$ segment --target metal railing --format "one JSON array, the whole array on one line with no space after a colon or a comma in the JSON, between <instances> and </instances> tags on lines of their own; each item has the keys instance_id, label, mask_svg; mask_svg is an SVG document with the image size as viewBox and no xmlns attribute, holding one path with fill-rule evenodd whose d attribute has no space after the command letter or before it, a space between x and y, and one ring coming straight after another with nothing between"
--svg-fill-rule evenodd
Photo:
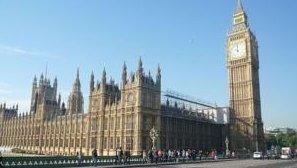
<instances>
[{"instance_id":1,"label":"metal railing","mask_svg":"<svg viewBox=\"0 0 297 168\"><path fill-rule=\"evenodd\" d=\"M25 167L36 168L43 167L41 168L52 167L75 167L80 166L80 167L97 165L98 166L116 165L127 164L146 164L155 163L155 158L152 159L148 158L144 160L141 156L132 156L128 158L124 157L120 159L113 156L98 156L95 164L92 156L83 156L80 160L80 162L76 156L48 156L38 157L2 157L2 166L6 167L25 168ZM162 163L178 163L193 162L200 161L199 157L197 157L193 160L186 157L179 157L177 158L167 158L166 160L163 158L159 158L157 162L161 164ZM201 161L209 161L213 160L212 158L207 156L203 156ZM225 160L229 158L223 156L218 156L216 160Z\"/></svg>"},{"instance_id":2,"label":"metal railing","mask_svg":"<svg viewBox=\"0 0 297 168\"><path fill-rule=\"evenodd\" d=\"M79 162L77 156L49 156L47 157L3 157L2 160L2 166L7 167L28 167L32 168L37 167L73 167L78 166L78 162L80 166L90 166L94 165L92 156L83 156ZM101 156L96 158L97 163L95 164L98 165L112 165L116 163L116 157L108 156ZM139 156L132 156L126 161L130 164L135 164L142 163L143 159Z\"/></svg>"}]
</instances>

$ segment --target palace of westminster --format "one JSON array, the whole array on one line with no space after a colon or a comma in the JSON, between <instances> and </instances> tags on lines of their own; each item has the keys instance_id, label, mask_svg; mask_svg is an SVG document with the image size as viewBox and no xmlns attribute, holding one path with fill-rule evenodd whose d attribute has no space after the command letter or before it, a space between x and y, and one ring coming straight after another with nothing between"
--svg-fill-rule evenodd
<instances>
[{"instance_id":1,"label":"palace of westminster","mask_svg":"<svg viewBox=\"0 0 297 168\"><path fill-rule=\"evenodd\" d=\"M42 74L39 79L33 78L30 112L19 114L17 105L9 109L4 103L0 105L0 146L19 148L28 152L57 155L68 155L80 152L86 155L90 155L93 149L97 149L100 155L115 155L116 149L120 148L131 151L132 155L140 155L142 151L151 149L152 143L150 136L150 130L154 128L158 130L157 149L196 149L209 150L213 149L222 150L226 149L225 140L227 136L230 141L230 149L235 150L245 148L253 151L263 149L264 145L263 125L261 115L259 75L258 45L256 38L250 29L247 17L239 0L233 16L233 24L228 34L226 47L230 102L229 107L225 109L227 113L228 122L221 122L217 119L224 112L215 106L208 106L204 109L196 108L192 106L186 106L185 103L197 105L201 104L179 96L167 94L163 102L161 87L161 68L157 68L155 78L150 73L146 75L140 58L135 72L127 76L127 66L123 64L121 80L119 86L112 80L108 83L105 68L101 77L96 83L92 72L89 85L89 97L88 112L84 113L84 102L78 70L67 104L61 101L61 96L57 94L57 78L52 82Z\"/></svg>"}]
</instances>

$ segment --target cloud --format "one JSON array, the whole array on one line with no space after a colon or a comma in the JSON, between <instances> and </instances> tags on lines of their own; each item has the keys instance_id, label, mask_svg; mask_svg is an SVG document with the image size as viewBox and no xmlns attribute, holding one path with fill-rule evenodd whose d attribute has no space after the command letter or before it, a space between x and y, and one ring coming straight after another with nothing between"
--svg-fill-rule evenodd
<instances>
[{"instance_id":1,"label":"cloud","mask_svg":"<svg viewBox=\"0 0 297 168\"><path fill-rule=\"evenodd\" d=\"M0 95L6 95L12 93L11 87L7 84L5 83L0 83Z\"/></svg>"},{"instance_id":2,"label":"cloud","mask_svg":"<svg viewBox=\"0 0 297 168\"><path fill-rule=\"evenodd\" d=\"M0 54L2 54L12 56L28 57L43 58L53 58L55 59L60 57L58 56L49 54L49 53L42 52L38 51L34 51L21 48L15 46L11 46L0 44Z\"/></svg>"}]
</instances>

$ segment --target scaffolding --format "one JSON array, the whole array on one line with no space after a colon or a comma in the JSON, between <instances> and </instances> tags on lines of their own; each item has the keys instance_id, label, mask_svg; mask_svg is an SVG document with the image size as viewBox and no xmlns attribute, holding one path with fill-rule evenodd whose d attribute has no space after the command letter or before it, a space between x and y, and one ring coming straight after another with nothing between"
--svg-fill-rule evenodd
<instances>
[{"instance_id":1,"label":"scaffolding","mask_svg":"<svg viewBox=\"0 0 297 168\"><path fill-rule=\"evenodd\" d=\"M213 111L216 111L217 107L218 106L214 103L210 103L197 98L180 93L177 92L172 90L165 90L167 91L162 91L161 98L161 102L163 106L174 107L172 108L179 109L184 113L186 110L188 115L199 117L197 118L204 118L208 120L214 120Z\"/></svg>"},{"instance_id":2,"label":"scaffolding","mask_svg":"<svg viewBox=\"0 0 297 168\"><path fill-rule=\"evenodd\" d=\"M194 97L180 93L176 91L171 90L167 90L162 92L162 104L165 104L169 102L172 106L173 105L176 103L177 103L178 107L184 107L188 109L207 109L212 108L210 109L214 109L218 106L214 103L210 103Z\"/></svg>"}]
</instances>

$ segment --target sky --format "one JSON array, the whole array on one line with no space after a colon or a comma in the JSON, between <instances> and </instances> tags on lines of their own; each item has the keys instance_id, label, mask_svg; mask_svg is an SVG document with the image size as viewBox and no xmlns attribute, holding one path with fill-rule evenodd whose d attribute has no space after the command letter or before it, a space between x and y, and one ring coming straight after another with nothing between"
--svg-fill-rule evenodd
<instances>
[{"instance_id":1,"label":"sky","mask_svg":"<svg viewBox=\"0 0 297 168\"><path fill-rule=\"evenodd\" d=\"M58 90L62 95L62 100L66 101L75 78L76 70L79 66L82 88L85 100L86 112L89 93L89 83L91 71L94 71L95 79L99 80L104 66L106 69L108 78L112 77L119 83L121 75L122 66L125 60L129 71L135 71L138 59L142 58L146 73L150 70L154 75L159 63L162 69L162 90L174 90L222 106L228 106L228 86L226 64L226 53L225 48L227 33L231 26L233 13L236 5L235 0L104 0L0 0L0 102L7 102L8 106L18 103L21 112L29 110L32 82L34 75L40 76L41 72L45 73L47 64L47 76L52 79L56 76L58 80ZM290 127L297 128L297 113L296 109L297 85L297 49L296 45L297 33L297 21L295 17L297 9L297 0L243 0L244 7L248 15L250 25L259 42L260 74L262 114L265 127Z\"/></svg>"}]
</instances>

